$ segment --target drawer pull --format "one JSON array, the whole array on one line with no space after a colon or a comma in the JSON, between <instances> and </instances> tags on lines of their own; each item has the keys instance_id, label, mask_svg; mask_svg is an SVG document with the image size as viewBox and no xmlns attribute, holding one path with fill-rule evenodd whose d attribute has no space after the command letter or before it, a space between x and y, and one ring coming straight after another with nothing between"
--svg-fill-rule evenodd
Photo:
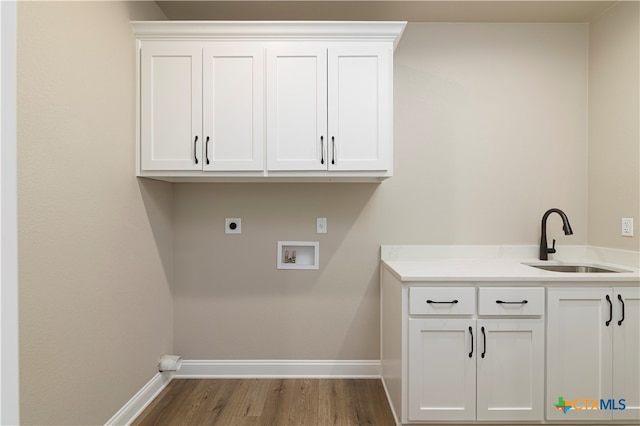
<instances>
[{"instance_id":1,"label":"drawer pull","mask_svg":"<svg viewBox=\"0 0 640 426\"><path fill-rule=\"evenodd\" d=\"M474 346L473 334L473 330L471 326L469 326L469 330L471 338L471 350L469 354L468 353L469 358L471 358L473 354Z\"/></svg>"},{"instance_id":2,"label":"drawer pull","mask_svg":"<svg viewBox=\"0 0 640 426\"><path fill-rule=\"evenodd\" d=\"M499 304L527 304L528 302L528 300L516 301L510 302L508 301L496 300L496 303Z\"/></svg>"},{"instance_id":3,"label":"drawer pull","mask_svg":"<svg viewBox=\"0 0 640 426\"><path fill-rule=\"evenodd\" d=\"M486 339L485 328L483 327L481 327L481 331L483 336L483 351L481 354L481 358L484 358L486 354L486 348L487 344Z\"/></svg>"},{"instance_id":4,"label":"drawer pull","mask_svg":"<svg viewBox=\"0 0 640 426\"><path fill-rule=\"evenodd\" d=\"M432 304L457 304L458 302L458 300L446 301L434 301L429 299L425 301L427 302L425 303Z\"/></svg>"}]
</instances>

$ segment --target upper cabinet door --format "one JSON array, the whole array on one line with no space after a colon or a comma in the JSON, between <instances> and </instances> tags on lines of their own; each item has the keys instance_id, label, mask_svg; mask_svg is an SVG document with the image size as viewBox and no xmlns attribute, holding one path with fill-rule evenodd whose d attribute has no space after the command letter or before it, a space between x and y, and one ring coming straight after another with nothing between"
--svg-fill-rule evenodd
<instances>
[{"instance_id":1,"label":"upper cabinet door","mask_svg":"<svg viewBox=\"0 0 640 426\"><path fill-rule=\"evenodd\" d=\"M357 171L362 170L389 170L392 162L392 48L387 46L350 46L329 47L328 60L328 80L329 166L329 170Z\"/></svg>"},{"instance_id":2,"label":"upper cabinet door","mask_svg":"<svg viewBox=\"0 0 640 426\"><path fill-rule=\"evenodd\" d=\"M255 171L264 169L264 48L257 44L245 43L210 43L205 45L203 52L203 146L204 170L237 171Z\"/></svg>"},{"instance_id":3,"label":"upper cabinet door","mask_svg":"<svg viewBox=\"0 0 640 426\"><path fill-rule=\"evenodd\" d=\"M147 42L142 45L140 61L141 119L140 127L141 156L141 170L202 170L202 50L199 44L191 43Z\"/></svg>"},{"instance_id":4,"label":"upper cabinet door","mask_svg":"<svg viewBox=\"0 0 640 426\"><path fill-rule=\"evenodd\" d=\"M306 170L327 170L327 51L325 47L307 46L270 48L267 52L267 170L293 171Z\"/></svg>"}]
</instances>

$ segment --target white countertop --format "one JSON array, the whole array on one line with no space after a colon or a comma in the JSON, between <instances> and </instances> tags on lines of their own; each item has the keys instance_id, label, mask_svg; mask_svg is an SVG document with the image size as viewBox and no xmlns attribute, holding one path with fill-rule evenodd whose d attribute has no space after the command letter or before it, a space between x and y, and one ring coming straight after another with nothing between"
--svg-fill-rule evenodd
<instances>
[{"instance_id":1,"label":"white countertop","mask_svg":"<svg viewBox=\"0 0 640 426\"><path fill-rule=\"evenodd\" d=\"M382 246L382 262L398 279L404 282L413 281L471 281L574 282L615 282L640 283L640 270L635 263L639 253L612 251L608 253L606 249L578 246L564 247L565 256L550 256L550 261L539 261L535 255L538 250L538 246ZM604 273L573 273L548 271L530 266L523 263L540 264L587 264L626 272Z\"/></svg>"}]
</instances>

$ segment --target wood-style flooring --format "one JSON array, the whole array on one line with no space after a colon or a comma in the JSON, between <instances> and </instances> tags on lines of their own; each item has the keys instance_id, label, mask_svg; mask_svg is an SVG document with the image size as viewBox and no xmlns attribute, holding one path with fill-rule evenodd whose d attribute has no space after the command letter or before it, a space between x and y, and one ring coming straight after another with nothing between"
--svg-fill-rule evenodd
<instances>
[{"instance_id":1,"label":"wood-style flooring","mask_svg":"<svg viewBox=\"0 0 640 426\"><path fill-rule=\"evenodd\" d=\"M395 424L381 381L377 379L174 379L131 425L222 425L226 426L243 425L252 426L272 425L277 426L294 425L298 426L307 425L321 426L328 425L372 425L391 426Z\"/></svg>"}]
</instances>

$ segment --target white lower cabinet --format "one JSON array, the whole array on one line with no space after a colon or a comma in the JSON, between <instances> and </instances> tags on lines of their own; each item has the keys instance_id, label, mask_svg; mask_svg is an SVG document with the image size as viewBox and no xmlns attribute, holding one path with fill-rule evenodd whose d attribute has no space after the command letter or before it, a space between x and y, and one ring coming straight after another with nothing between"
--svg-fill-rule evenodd
<instances>
[{"instance_id":1,"label":"white lower cabinet","mask_svg":"<svg viewBox=\"0 0 640 426\"><path fill-rule=\"evenodd\" d=\"M613 420L634 420L640 423L640 288L614 288L614 303L617 308L618 315L614 321L613 358L613 384L612 399L625 398L625 410L613 410L612 415Z\"/></svg>"},{"instance_id":2,"label":"white lower cabinet","mask_svg":"<svg viewBox=\"0 0 640 426\"><path fill-rule=\"evenodd\" d=\"M543 407L544 385L544 324L542 319L488 319L477 321L478 336L477 363L477 405L476 420L491 421L542 420L544 413Z\"/></svg>"},{"instance_id":3,"label":"white lower cabinet","mask_svg":"<svg viewBox=\"0 0 640 426\"><path fill-rule=\"evenodd\" d=\"M490 286L482 282L477 283L465 281L436 283L431 280L404 282L391 267L384 265L381 272L381 376L398 423L404 425L455 424L640 424L640 288L637 281L621 282L617 285L600 282L532 283L525 287L516 282Z\"/></svg>"},{"instance_id":4,"label":"white lower cabinet","mask_svg":"<svg viewBox=\"0 0 640 426\"><path fill-rule=\"evenodd\" d=\"M590 420L640 420L640 288L620 287L574 288L552 288L548 290L547 365L547 420L585 421Z\"/></svg>"},{"instance_id":5,"label":"white lower cabinet","mask_svg":"<svg viewBox=\"0 0 640 426\"><path fill-rule=\"evenodd\" d=\"M474 420L476 416L476 360L473 354L476 345L474 339L475 319L425 319L411 318L409 322L409 416L411 420Z\"/></svg>"},{"instance_id":6,"label":"white lower cabinet","mask_svg":"<svg viewBox=\"0 0 640 426\"><path fill-rule=\"evenodd\" d=\"M475 288L443 288L411 287L409 297L410 314L408 330L408 413L410 421L537 421L543 420L544 382L544 288L479 287L478 292L478 315L475 314L476 299ZM472 309L458 309L469 305Z\"/></svg>"}]
</instances>

